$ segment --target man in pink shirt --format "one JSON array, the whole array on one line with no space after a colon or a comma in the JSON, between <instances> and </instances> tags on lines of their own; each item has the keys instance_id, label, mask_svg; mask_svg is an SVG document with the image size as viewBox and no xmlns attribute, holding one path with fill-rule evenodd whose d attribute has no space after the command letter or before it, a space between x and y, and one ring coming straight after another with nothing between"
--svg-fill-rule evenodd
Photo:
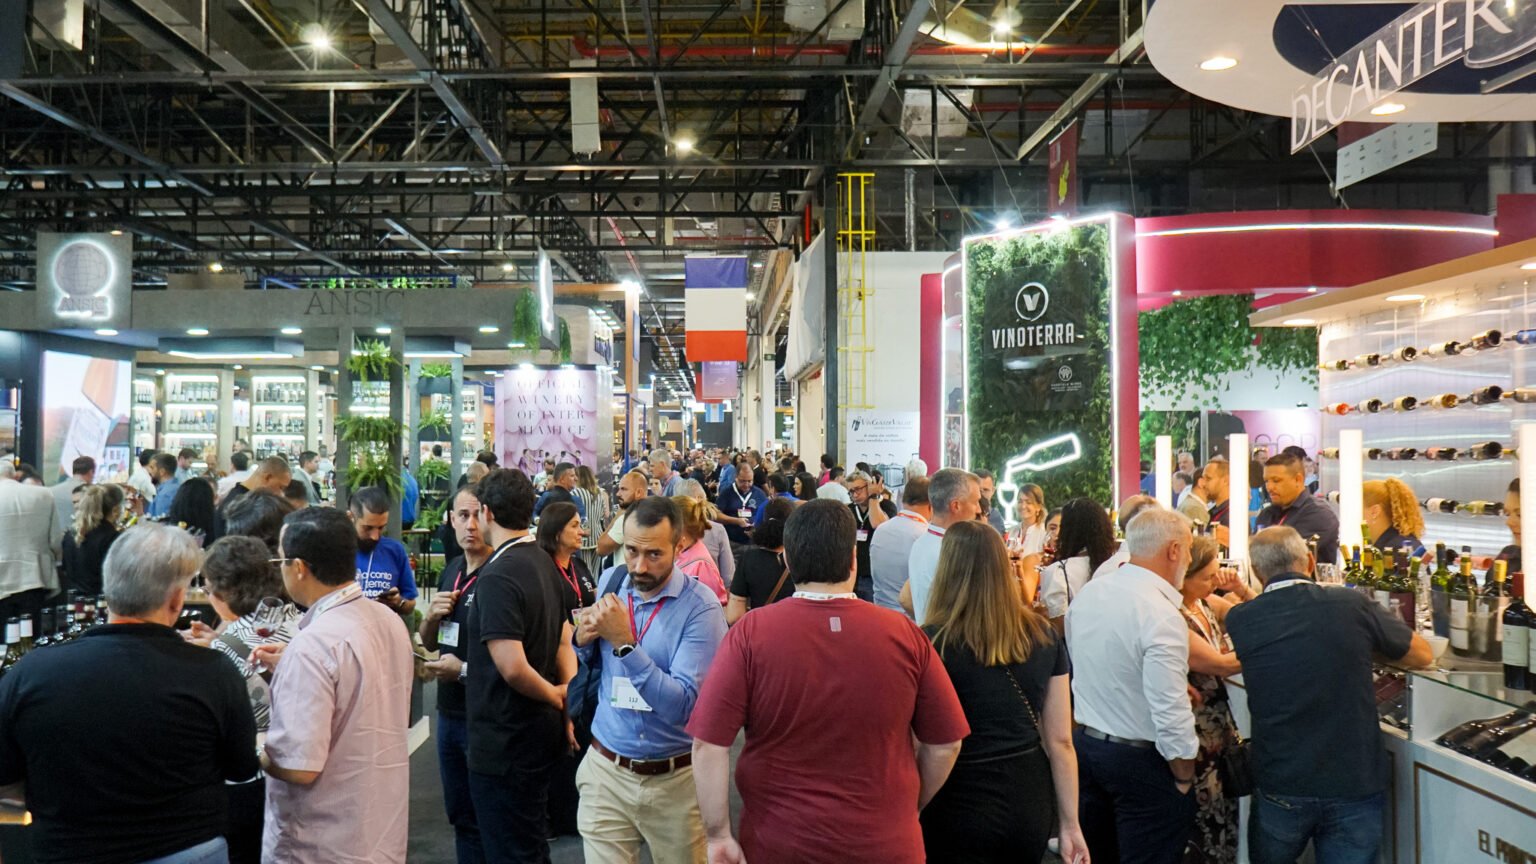
<instances>
[{"instance_id":1,"label":"man in pink shirt","mask_svg":"<svg viewBox=\"0 0 1536 864\"><path fill-rule=\"evenodd\" d=\"M299 622L299 631L281 653L271 690L272 716L261 765L269 775L262 860L268 864L404 864L406 858L409 782L407 732L413 667L410 641L396 614L382 605L366 601L356 580L356 534L344 511L312 507L287 516L280 535L282 575L290 597L309 610ZM276 646L265 646L252 653L253 661L277 663Z\"/></svg>"}]
</instances>

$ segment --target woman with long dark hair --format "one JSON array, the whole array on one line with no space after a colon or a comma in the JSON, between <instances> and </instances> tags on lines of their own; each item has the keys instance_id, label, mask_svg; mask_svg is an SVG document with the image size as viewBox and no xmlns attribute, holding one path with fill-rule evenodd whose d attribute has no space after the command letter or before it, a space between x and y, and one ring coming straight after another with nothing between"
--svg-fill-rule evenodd
<instances>
[{"instance_id":1,"label":"woman with long dark hair","mask_svg":"<svg viewBox=\"0 0 1536 864\"><path fill-rule=\"evenodd\" d=\"M202 538L205 549L218 539L215 515L215 486L203 476L188 478L178 489L164 520L167 525L184 525L186 530Z\"/></svg>"},{"instance_id":2,"label":"woman with long dark hair","mask_svg":"<svg viewBox=\"0 0 1536 864\"><path fill-rule=\"evenodd\" d=\"M950 526L944 538L923 629L933 641L957 693L971 729L951 774L920 816L929 861L980 863L1041 861L1053 832L1059 838L1061 859L1070 862L1086 861L1087 847L1077 818L1078 788L1065 646L1044 618L1026 606L1001 536L985 522L960 522Z\"/></svg>"},{"instance_id":3,"label":"woman with long dark hair","mask_svg":"<svg viewBox=\"0 0 1536 864\"><path fill-rule=\"evenodd\" d=\"M1113 530L1106 510L1098 503L1086 498L1076 498L1063 505L1055 561L1040 570L1040 599L1045 608L1045 614L1061 633L1068 604L1100 565L1111 557L1115 551Z\"/></svg>"},{"instance_id":4,"label":"woman with long dark hair","mask_svg":"<svg viewBox=\"0 0 1536 864\"><path fill-rule=\"evenodd\" d=\"M562 579L562 592L567 595L565 604L585 609L596 602L598 590L585 561L579 553L585 533L581 517L574 503L562 501L546 505L541 514L536 533L537 544L551 556ZM576 785L576 772L591 740L591 732L582 722L576 722L574 732L579 748L575 754L565 753L556 760L551 780L548 807L551 830L557 835L573 835L577 833L577 815L579 800Z\"/></svg>"}]
</instances>

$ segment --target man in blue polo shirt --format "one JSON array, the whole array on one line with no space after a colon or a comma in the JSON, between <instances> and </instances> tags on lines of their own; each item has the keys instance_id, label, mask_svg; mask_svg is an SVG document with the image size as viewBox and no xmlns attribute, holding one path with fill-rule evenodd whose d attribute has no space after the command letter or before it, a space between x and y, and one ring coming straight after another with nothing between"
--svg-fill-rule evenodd
<instances>
[{"instance_id":1,"label":"man in blue polo shirt","mask_svg":"<svg viewBox=\"0 0 1536 864\"><path fill-rule=\"evenodd\" d=\"M1265 461L1263 473L1264 481L1271 503L1258 514L1256 525L1258 529L1281 525L1294 528L1304 540L1314 535L1319 537L1317 546L1319 562L1332 564L1337 562L1339 527L1338 517L1330 508L1316 499L1307 489L1304 461L1293 453L1282 452Z\"/></svg>"},{"instance_id":2,"label":"man in blue polo shirt","mask_svg":"<svg viewBox=\"0 0 1536 864\"><path fill-rule=\"evenodd\" d=\"M755 523L758 511L765 505L768 499L767 494L755 486L753 469L743 460L732 476L731 485L722 485L715 503L719 512L719 522L725 526L730 543L740 545L751 545L748 531Z\"/></svg>"},{"instance_id":3,"label":"man in blue polo shirt","mask_svg":"<svg viewBox=\"0 0 1536 864\"><path fill-rule=\"evenodd\" d=\"M628 575L615 594L606 594L583 614L575 637L580 658L588 667L600 663L601 693L592 727L592 745L576 774L580 798L578 822L587 861L637 860L642 839L657 862L703 862L707 848L693 779L691 737L686 729L703 682L728 627L716 596L699 581L673 569L681 535L681 517L676 504L667 497L648 497L633 504L626 512L623 549Z\"/></svg>"},{"instance_id":4,"label":"man in blue polo shirt","mask_svg":"<svg viewBox=\"0 0 1536 864\"><path fill-rule=\"evenodd\" d=\"M350 511L357 533L358 541L356 578L365 596L383 603L403 615L409 615L414 609L418 591L407 551L401 542L383 535L389 520L391 501L387 493L376 487L366 487L351 495Z\"/></svg>"}]
</instances>

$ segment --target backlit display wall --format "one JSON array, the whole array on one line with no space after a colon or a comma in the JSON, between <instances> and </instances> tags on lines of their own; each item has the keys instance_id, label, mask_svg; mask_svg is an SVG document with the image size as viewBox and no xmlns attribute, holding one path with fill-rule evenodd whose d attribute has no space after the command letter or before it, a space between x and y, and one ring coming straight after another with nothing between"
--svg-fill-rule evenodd
<instances>
[{"instance_id":1,"label":"backlit display wall","mask_svg":"<svg viewBox=\"0 0 1536 864\"><path fill-rule=\"evenodd\" d=\"M124 471L131 456L129 443L131 367L129 362L45 350L43 358L43 410L42 429L44 462L40 467L48 483L69 476L72 461L79 456L89 456L97 461L97 478L104 480Z\"/></svg>"}]
</instances>

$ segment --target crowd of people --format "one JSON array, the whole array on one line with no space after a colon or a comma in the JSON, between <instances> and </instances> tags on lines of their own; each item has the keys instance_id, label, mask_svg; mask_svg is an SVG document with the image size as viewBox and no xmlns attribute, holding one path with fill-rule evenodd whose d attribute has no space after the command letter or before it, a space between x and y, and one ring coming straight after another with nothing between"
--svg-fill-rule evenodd
<instances>
[{"instance_id":1,"label":"crowd of people","mask_svg":"<svg viewBox=\"0 0 1536 864\"><path fill-rule=\"evenodd\" d=\"M0 788L30 808L40 862L404 862L409 797L408 710L416 640L436 690L436 742L445 809L459 862L547 862L551 835L578 834L588 862L634 862L644 846L656 862L1039 861L1050 848L1065 862L1233 862L1244 829L1253 862L1293 861L1311 841L1323 861L1375 861L1387 782L1370 681L1373 653L1412 667L1431 662L1426 641L1361 594L1314 584L1316 561L1335 552L1337 518L1309 491L1304 461L1286 452L1268 458L1249 560L1256 587L1223 566L1229 463L1217 457L1187 477L1174 509L1137 493L1110 510L1083 497L1050 510L1041 487L1024 484L1005 507L991 474L910 463L894 490L871 465L847 471L823 456L818 476L790 453L656 450L617 459L612 501L588 467L553 461L532 477L483 453L452 493L442 537L450 560L426 597L386 524L397 501L381 489L356 489L344 511L285 494L298 471L280 457L255 463L222 493L201 476L177 477L176 456L155 453L144 465L158 498L174 483L165 518L115 531L124 503L77 465L67 583L105 594L112 618L84 638L27 655L0 679ZM1240 827L1226 764L1239 745L1223 681L1241 672L1253 718L1251 823ZM10 463L0 461L0 538L25 511L47 545L59 537L56 490L23 490ZM221 622L176 628L191 581L201 575ZM1367 517L1398 528L1403 490L1382 489ZM738 747L739 823L731 818L732 749Z\"/></svg>"}]
</instances>

